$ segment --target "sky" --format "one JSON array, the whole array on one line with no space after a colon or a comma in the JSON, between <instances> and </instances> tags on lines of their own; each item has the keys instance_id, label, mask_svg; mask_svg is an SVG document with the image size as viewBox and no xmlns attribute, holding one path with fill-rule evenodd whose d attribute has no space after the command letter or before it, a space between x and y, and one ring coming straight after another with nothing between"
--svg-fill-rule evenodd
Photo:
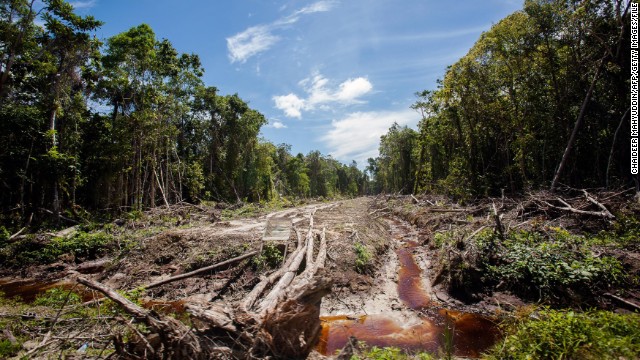
<instances>
[{"instance_id":1,"label":"sky","mask_svg":"<svg viewBox=\"0 0 640 360\"><path fill-rule=\"evenodd\" d=\"M204 81L207 86L216 86L223 95L236 93L252 107L264 114L269 123L261 130L261 136L275 144L286 143L291 145L293 155L318 150L346 163L355 160L362 169L368 157L376 157L380 138L394 122L415 128L420 118L418 113L410 108L418 91L436 89L438 79L442 79L447 67L465 55L480 35L501 19L522 8L522 0L460 0L456 1L426 0L276 0L181 0L76 0L71 2L79 15L92 15L105 23L96 33L103 40L142 23L150 24L159 39L167 38L179 52L198 54L205 69Z\"/></svg>"}]
</instances>

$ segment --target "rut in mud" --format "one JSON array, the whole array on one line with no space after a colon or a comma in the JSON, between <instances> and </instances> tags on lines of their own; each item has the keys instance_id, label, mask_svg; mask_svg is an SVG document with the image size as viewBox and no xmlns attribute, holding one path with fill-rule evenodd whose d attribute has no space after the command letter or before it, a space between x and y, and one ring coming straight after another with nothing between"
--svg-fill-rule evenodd
<instances>
[{"instance_id":1,"label":"rut in mud","mask_svg":"<svg viewBox=\"0 0 640 360\"><path fill-rule=\"evenodd\" d=\"M351 336L370 345L399 347L409 352L420 351L449 351L461 356L474 357L493 343L498 335L492 320L482 316L447 310L435 297L428 281L429 259L417 230L406 222L372 215L371 199L359 198L342 202L293 208L255 217L193 226L186 229L170 229L160 234L142 239L138 248L105 268L97 268L91 277L120 290L133 289L141 285L164 279L176 273L189 271L195 257L212 252L223 255L225 248L248 244L246 251L257 250L260 236L269 218L288 218L296 229L305 229L308 225L307 213L313 209L317 210L315 215L318 226L327 229L327 274L334 282L333 293L323 299L320 311L323 322L320 341L316 349L320 354L331 355L343 347ZM245 263L171 283L149 290L141 302L144 308L151 309L163 314L174 314L181 318L185 315L185 306L195 304L206 305L213 301L223 304L232 304L245 296L261 274ZM41 280L0 283L0 287L7 297L20 296L28 303L41 293L53 287L60 287L80 292L83 301L89 301L71 279L63 275L88 263L75 264L64 262L57 266L67 269L59 272L63 277L49 277ZM364 274L357 273L354 265L357 257L355 245L364 246L372 256L371 271ZM112 331L124 331L101 328L99 335L105 336ZM295 247L294 243L289 243L290 249ZM43 334L33 334L34 339Z\"/></svg>"},{"instance_id":2,"label":"rut in mud","mask_svg":"<svg viewBox=\"0 0 640 360\"><path fill-rule=\"evenodd\" d=\"M331 355L345 346L351 337L364 342L369 346L388 347L397 347L409 352L425 351L435 353L452 353L457 356L477 357L495 343L499 336L499 332L495 323L491 318L480 315L455 311L446 309L436 300L429 284L428 277L423 271L420 265L426 268L428 260L417 260L413 252L419 249L417 230L403 220L389 219L390 234L393 243L383 270L378 273L378 281L367 298L360 297L362 303L357 305L358 297L341 301L342 307L335 298L331 298L324 304L322 334L317 350L324 355ZM349 313L349 310L359 309L365 313ZM401 300L401 305L395 301L394 296Z\"/></svg>"}]
</instances>

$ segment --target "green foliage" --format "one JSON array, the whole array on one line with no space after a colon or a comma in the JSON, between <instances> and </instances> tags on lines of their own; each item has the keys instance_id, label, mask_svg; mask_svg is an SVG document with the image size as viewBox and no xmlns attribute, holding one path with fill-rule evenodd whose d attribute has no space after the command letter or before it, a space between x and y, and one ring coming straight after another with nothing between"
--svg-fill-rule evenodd
<instances>
[{"instance_id":1,"label":"green foliage","mask_svg":"<svg viewBox=\"0 0 640 360\"><path fill-rule=\"evenodd\" d=\"M18 354L18 352L22 349L22 345L20 343L14 344L13 344L7 339L1 339L0 342L0 358L9 358L14 356Z\"/></svg>"},{"instance_id":2,"label":"green foliage","mask_svg":"<svg viewBox=\"0 0 640 360\"><path fill-rule=\"evenodd\" d=\"M34 306L46 306L55 308L59 308L70 305L78 304L81 302L81 298L78 294L73 292L70 290L58 287L57 288L49 289L44 293L37 296L33 303Z\"/></svg>"},{"instance_id":3,"label":"green foliage","mask_svg":"<svg viewBox=\"0 0 640 360\"><path fill-rule=\"evenodd\" d=\"M640 314L618 314L606 311L590 311L583 313L567 311L544 310L535 314L535 318L520 319L506 328L507 335L504 341L499 342L491 351L486 359L618 359L634 359L640 352Z\"/></svg>"},{"instance_id":4,"label":"green foliage","mask_svg":"<svg viewBox=\"0 0 640 360\"><path fill-rule=\"evenodd\" d=\"M510 233L506 241L502 244L505 249L501 252L500 261L493 265L488 265L489 275L526 293L533 294L537 291L544 297L562 294L568 287L580 291L588 289L605 288L623 283L625 277L622 265L614 258L605 256L599 257L594 256L589 247L585 245L583 237L571 236L563 229L550 229L555 235L557 239L545 239L540 233L520 232Z\"/></svg>"},{"instance_id":5,"label":"green foliage","mask_svg":"<svg viewBox=\"0 0 640 360\"><path fill-rule=\"evenodd\" d=\"M45 243L32 236L28 236L27 238L0 248L0 259L8 266L26 266L35 263L40 263L44 264L56 261L61 255L66 254L72 255L75 258L81 258L87 260L95 259L101 255L113 246L114 238L113 236L104 232L96 232L90 233L79 231L68 237L56 237Z\"/></svg>"},{"instance_id":6,"label":"green foliage","mask_svg":"<svg viewBox=\"0 0 640 360\"><path fill-rule=\"evenodd\" d=\"M422 360L431 360L436 358L432 355L427 353L419 353L415 355L411 355L404 353L401 349L393 347L388 347L380 348L375 346L363 352L361 356L355 355L351 356L351 360L407 360L411 359Z\"/></svg>"},{"instance_id":7,"label":"green foliage","mask_svg":"<svg viewBox=\"0 0 640 360\"><path fill-rule=\"evenodd\" d=\"M568 165L573 170L561 180L575 187L604 186L614 182L631 183L626 164L629 145L618 142L612 147L614 133L628 105L619 100L629 98L625 86L629 65L611 49L622 49L629 40L623 29L629 26L629 16L623 16L624 6L612 1L577 3L559 0L526 0L523 9L506 17L482 34L466 55L449 67L436 89L418 92L413 108L423 114L416 133L393 125L381 139L378 158L369 160L368 170L374 175L376 190L391 192L439 192L461 199L500 193L504 190L523 192L532 187L548 186L561 159L588 89L596 74L594 93L589 102Z\"/></svg>"},{"instance_id":8,"label":"green foliage","mask_svg":"<svg viewBox=\"0 0 640 360\"><path fill-rule=\"evenodd\" d=\"M281 265L284 258L282 251L278 246L272 243L268 243L264 245L261 253L251 259L252 264L257 271L260 271L269 268L275 268Z\"/></svg>"},{"instance_id":9,"label":"green foliage","mask_svg":"<svg viewBox=\"0 0 640 360\"><path fill-rule=\"evenodd\" d=\"M365 273L371 270L372 264L372 256L370 252L364 244L358 242L354 244L354 249L356 256L355 264L355 268L358 273Z\"/></svg>"}]
</instances>

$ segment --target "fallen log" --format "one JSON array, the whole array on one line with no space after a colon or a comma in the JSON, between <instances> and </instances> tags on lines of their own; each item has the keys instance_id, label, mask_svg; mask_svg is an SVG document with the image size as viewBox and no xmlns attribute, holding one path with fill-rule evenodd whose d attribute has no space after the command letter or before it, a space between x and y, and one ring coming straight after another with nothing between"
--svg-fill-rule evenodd
<instances>
[{"instance_id":1,"label":"fallen log","mask_svg":"<svg viewBox=\"0 0 640 360\"><path fill-rule=\"evenodd\" d=\"M259 253L258 251L253 251L234 258L212 265L208 266L186 273L178 275L165 279L143 286L145 289L149 289L157 287L168 283L187 278L215 269L219 267L231 264L245 259L253 256Z\"/></svg>"},{"instance_id":2,"label":"fallen log","mask_svg":"<svg viewBox=\"0 0 640 360\"><path fill-rule=\"evenodd\" d=\"M281 298L284 290L293 280L305 256L305 252L300 252L292 261L290 265L277 283L264 299L262 300L258 306L258 315L259 313L261 318L266 312L274 307ZM308 246L309 241L306 241L304 246Z\"/></svg>"},{"instance_id":3,"label":"fallen log","mask_svg":"<svg viewBox=\"0 0 640 360\"><path fill-rule=\"evenodd\" d=\"M298 230L296 230L298 240L298 244L296 249L290 256L283 266L273 273L267 277L263 278L260 283L258 283L246 297L241 307L245 312L249 312L251 308L254 304L257 299L262 293L266 288L267 286L271 285L281 277L287 270L291 264L292 261L305 249L303 245L302 237Z\"/></svg>"}]
</instances>

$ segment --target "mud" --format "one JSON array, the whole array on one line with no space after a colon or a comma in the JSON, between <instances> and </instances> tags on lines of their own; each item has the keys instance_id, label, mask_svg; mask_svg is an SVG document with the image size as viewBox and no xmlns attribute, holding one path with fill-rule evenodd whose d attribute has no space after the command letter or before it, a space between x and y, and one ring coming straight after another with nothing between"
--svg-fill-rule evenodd
<instances>
[{"instance_id":1,"label":"mud","mask_svg":"<svg viewBox=\"0 0 640 360\"><path fill-rule=\"evenodd\" d=\"M420 251L417 230L406 222L396 219L388 219L390 235L394 242L395 250L389 252L389 257L384 271L378 273L379 280L377 288L372 289L371 295L360 308L374 310L363 315L347 314L348 309L343 307L332 315L327 311L323 312L321 338L316 350L324 355L333 355L345 345L352 336L370 346L387 347L397 347L409 353L421 352L442 353L450 352L457 356L470 357L478 357L501 337L495 320L487 316L446 309L437 301L428 282L428 277L418 264L413 251ZM349 299L342 299L342 303L358 302L358 298L354 296ZM326 306L335 310L336 304L330 300ZM394 301L394 296L401 300L401 306ZM389 270L397 272L397 275L389 274ZM377 306L371 306L372 299Z\"/></svg>"}]
</instances>

